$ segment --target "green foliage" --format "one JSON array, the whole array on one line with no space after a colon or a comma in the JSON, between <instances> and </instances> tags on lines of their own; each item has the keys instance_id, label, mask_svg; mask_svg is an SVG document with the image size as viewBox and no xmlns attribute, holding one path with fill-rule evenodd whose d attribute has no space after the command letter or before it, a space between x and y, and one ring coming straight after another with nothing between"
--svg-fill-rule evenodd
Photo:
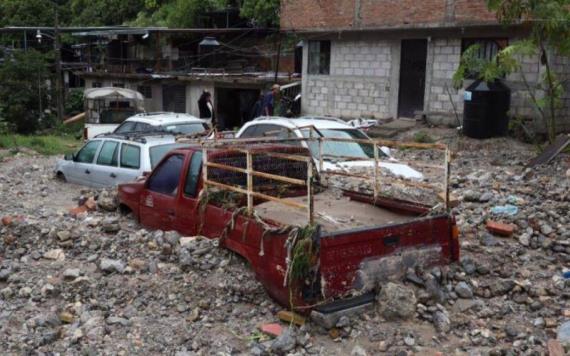
<instances>
[{"instance_id":1,"label":"green foliage","mask_svg":"<svg viewBox=\"0 0 570 356\"><path fill-rule=\"evenodd\" d=\"M168 1L146 0L144 6L143 10L139 12L135 20L131 21L131 24L139 26L164 26L174 28L195 27L199 25L199 18L202 13L209 11L226 7L229 1L225 0L172 0Z\"/></svg>"},{"instance_id":2,"label":"green foliage","mask_svg":"<svg viewBox=\"0 0 570 356\"><path fill-rule=\"evenodd\" d=\"M54 26L54 14L57 9L60 23L64 24L68 22L71 14L68 7L68 0L55 1L51 0L0 0L0 27L9 26Z\"/></svg>"},{"instance_id":3,"label":"green foliage","mask_svg":"<svg viewBox=\"0 0 570 356\"><path fill-rule=\"evenodd\" d=\"M15 129L18 133L31 133L45 125L40 119L48 103L48 89L45 82L50 78L50 73L48 67L48 59L46 55L34 50L27 51L15 51L12 55L8 56L0 67L0 109L2 113L3 120Z\"/></svg>"},{"instance_id":4,"label":"green foliage","mask_svg":"<svg viewBox=\"0 0 570 356\"><path fill-rule=\"evenodd\" d=\"M145 0L70 0L70 6L73 16L70 24L80 26L101 26L120 25L136 17L139 12L145 7Z\"/></svg>"},{"instance_id":5,"label":"green foliage","mask_svg":"<svg viewBox=\"0 0 570 356\"><path fill-rule=\"evenodd\" d=\"M81 141L69 136L58 136L52 135L32 136L8 134L10 135L0 135L0 149L9 149L17 152L20 149L24 147L35 151L44 155L52 155L69 153L73 152L81 145Z\"/></svg>"},{"instance_id":6,"label":"green foliage","mask_svg":"<svg viewBox=\"0 0 570 356\"><path fill-rule=\"evenodd\" d=\"M257 25L262 27L266 26L271 27L279 27L280 5L280 0L243 0L241 4L241 16L245 18L249 18Z\"/></svg>"},{"instance_id":7,"label":"green foliage","mask_svg":"<svg viewBox=\"0 0 570 356\"><path fill-rule=\"evenodd\" d=\"M435 141L427 132L423 131L419 131L414 134L414 141L418 143L434 143Z\"/></svg>"},{"instance_id":8,"label":"green foliage","mask_svg":"<svg viewBox=\"0 0 570 356\"><path fill-rule=\"evenodd\" d=\"M70 115L74 115L80 113L84 111L84 90L81 88L74 89L70 89L67 95L65 106L65 110L66 114Z\"/></svg>"}]
</instances>

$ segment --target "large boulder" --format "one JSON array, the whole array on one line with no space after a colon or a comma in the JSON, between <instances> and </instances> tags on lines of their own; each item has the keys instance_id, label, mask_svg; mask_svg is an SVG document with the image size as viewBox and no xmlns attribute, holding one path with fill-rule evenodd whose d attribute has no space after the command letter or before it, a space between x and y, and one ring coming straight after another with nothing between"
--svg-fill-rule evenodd
<instances>
[{"instance_id":1,"label":"large boulder","mask_svg":"<svg viewBox=\"0 0 570 356\"><path fill-rule=\"evenodd\" d=\"M416 309L416 303L417 303L414 291L412 288L390 282L383 286L377 298L380 313L386 320L404 320L414 317Z\"/></svg>"},{"instance_id":2,"label":"large boulder","mask_svg":"<svg viewBox=\"0 0 570 356\"><path fill-rule=\"evenodd\" d=\"M107 211L112 212L116 211L118 207L118 194L116 189L111 189L107 190L102 190L98 197L97 201L97 205L99 209Z\"/></svg>"}]
</instances>

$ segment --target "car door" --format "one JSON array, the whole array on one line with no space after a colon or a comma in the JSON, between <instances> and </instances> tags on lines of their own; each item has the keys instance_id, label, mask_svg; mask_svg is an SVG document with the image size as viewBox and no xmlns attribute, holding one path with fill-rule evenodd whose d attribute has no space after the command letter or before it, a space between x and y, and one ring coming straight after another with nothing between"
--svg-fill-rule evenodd
<instances>
[{"instance_id":1,"label":"car door","mask_svg":"<svg viewBox=\"0 0 570 356\"><path fill-rule=\"evenodd\" d=\"M73 162L69 167L69 171L65 175L68 181L73 183L91 186L96 186L91 177L91 172L93 169L93 163L97 153L101 144L101 140L92 140L83 146L83 147L75 156Z\"/></svg>"},{"instance_id":2,"label":"car door","mask_svg":"<svg viewBox=\"0 0 570 356\"><path fill-rule=\"evenodd\" d=\"M119 142L114 140L104 140L100 150L99 150L92 173L93 179L99 187L114 186L117 184L118 170Z\"/></svg>"},{"instance_id":3,"label":"car door","mask_svg":"<svg viewBox=\"0 0 570 356\"><path fill-rule=\"evenodd\" d=\"M142 147L135 143L129 143L123 142L120 147L119 154L119 167L115 174L114 180L116 183L120 183L132 181L142 175L141 167L143 166L142 161Z\"/></svg>"},{"instance_id":4,"label":"car door","mask_svg":"<svg viewBox=\"0 0 570 356\"><path fill-rule=\"evenodd\" d=\"M162 161L151 174L147 180L145 186L140 198L140 219L142 224L154 229L171 230L175 229L175 225L176 213L175 209L178 192L178 187L180 182L184 160L184 154L171 154Z\"/></svg>"},{"instance_id":5,"label":"car door","mask_svg":"<svg viewBox=\"0 0 570 356\"><path fill-rule=\"evenodd\" d=\"M194 151L190 159L190 162L184 176L184 181L182 182L184 189L178 200L178 204L176 206L176 216L175 229L181 233L186 235L193 236L198 233L198 225L201 224L200 217L201 219L200 213L197 208L198 204L199 187L200 181L202 165L202 159L203 155L201 151Z\"/></svg>"}]
</instances>

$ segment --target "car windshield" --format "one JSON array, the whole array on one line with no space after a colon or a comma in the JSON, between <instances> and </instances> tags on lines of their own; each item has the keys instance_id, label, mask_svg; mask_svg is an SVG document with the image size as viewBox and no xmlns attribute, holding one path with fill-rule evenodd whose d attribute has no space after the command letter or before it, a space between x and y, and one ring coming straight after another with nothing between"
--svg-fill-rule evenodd
<instances>
[{"instance_id":1,"label":"car windshield","mask_svg":"<svg viewBox=\"0 0 570 356\"><path fill-rule=\"evenodd\" d=\"M373 145L353 142L340 142L326 141L323 145L323 153L325 160L352 159L367 159L374 157ZM362 131L355 129L322 129L318 131L326 138L359 139L369 139ZM317 141L308 142L309 148L313 157L319 158L319 146ZM302 129L301 131L304 137L311 137L311 130L309 129ZM318 137L317 133L313 132L312 137Z\"/></svg>"},{"instance_id":2,"label":"car windshield","mask_svg":"<svg viewBox=\"0 0 570 356\"><path fill-rule=\"evenodd\" d=\"M207 131L207 125L203 123L181 123L177 124L163 125L164 130L174 133L187 135L203 133Z\"/></svg>"},{"instance_id":3,"label":"car windshield","mask_svg":"<svg viewBox=\"0 0 570 356\"><path fill-rule=\"evenodd\" d=\"M154 146L149 149L150 160L151 164L151 168L154 168L168 152L174 149L187 146L188 145L182 144L173 143L171 144L166 144Z\"/></svg>"}]
</instances>

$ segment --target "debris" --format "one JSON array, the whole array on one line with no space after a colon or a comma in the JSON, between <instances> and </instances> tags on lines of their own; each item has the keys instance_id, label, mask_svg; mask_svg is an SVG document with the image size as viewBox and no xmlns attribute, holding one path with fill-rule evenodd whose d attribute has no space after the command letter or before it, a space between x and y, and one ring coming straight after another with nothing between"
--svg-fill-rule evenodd
<instances>
[{"instance_id":1,"label":"debris","mask_svg":"<svg viewBox=\"0 0 570 356\"><path fill-rule=\"evenodd\" d=\"M297 324L295 325L301 326L305 324L306 319L303 317L291 311L284 310L280 311L279 311L277 315L279 319L285 322L290 323Z\"/></svg>"},{"instance_id":2,"label":"debris","mask_svg":"<svg viewBox=\"0 0 570 356\"><path fill-rule=\"evenodd\" d=\"M557 335L557 339L562 345L566 346L570 346L570 321L566 321L559 327Z\"/></svg>"},{"instance_id":3,"label":"debris","mask_svg":"<svg viewBox=\"0 0 570 356\"><path fill-rule=\"evenodd\" d=\"M117 210L118 206L118 202L117 193L116 189L107 189L100 192L97 201L97 206L101 209L105 211L113 212Z\"/></svg>"},{"instance_id":4,"label":"debris","mask_svg":"<svg viewBox=\"0 0 570 356\"><path fill-rule=\"evenodd\" d=\"M287 328L275 339L271 345L271 350L274 352L279 354L286 353L294 349L296 345L296 339L293 328Z\"/></svg>"},{"instance_id":5,"label":"debris","mask_svg":"<svg viewBox=\"0 0 570 356\"><path fill-rule=\"evenodd\" d=\"M515 216L518 212L518 207L508 204L507 205L501 206L496 206L492 208L491 209L491 213L497 215L504 215Z\"/></svg>"},{"instance_id":6,"label":"debris","mask_svg":"<svg viewBox=\"0 0 570 356\"><path fill-rule=\"evenodd\" d=\"M466 283L462 281L458 283L454 289L458 296L465 299L471 299L473 296L473 292L470 286Z\"/></svg>"},{"instance_id":7,"label":"debris","mask_svg":"<svg viewBox=\"0 0 570 356\"><path fill-rule=\"evenodd\" d=\"M44 253L43 257L50 260L63 261L65 260L65 254L62 249L53 249Z\"/></svg>"},{"instance_id":8,"label":"debris","mask_svg":"<svg viewBox=\"0 0 570 356\"><path fill-rule=\"evenodd\" d=\"M414 316L416 308L416 297L412 288L390 282L383 286L377 299L379 304L381 316L388 320L408 319Z\"/></svg>"},{"instance_id":9,"label":"debris","mask_svg":"<svg viewBox=\"0 0 570 356\"><path fill-rule=\"evenodd\" d=\"M119 273L123 273L125 269L125 265L122 261L118 260L114 260L106 258L102 259L99 266L102 271L110 273L115 272Z\"/></svg>"},{"instance_id":10,"label":"debris","mask_svg":"<svg viewBox=\"0 0 570 356\"><path fill-rule=\"evenodd\" d=\"M274 323L270 323L268 324L264 324L260 326L260 330L264 333L271 336L276 337L280 336L283 332L283 328L280 324Z\"/></svg>"},{"instance_id":11,"label":"debris","mask_svg":"<svg viewBox=\"0 0 570 356\"><path fill-rule=\"evenodd\" d=\"M570 143L570 135L561 135L557 137L554 143L548 146L541 154L530 161L526 166L532 168L538 165L547 164L566 148Z\"/></svg>"},{"instance_id":12,"label":"debris","mask_svg":"<svg viewBox=\"0 0 570 356\"><path fill-rule=\"evenodd\" d=\"M3 216L1 220L3 225L6 226L12 225L13 219L11 216L7 215L5 216Z\"/></svg>"},{"instance_id":13,"label":"debris","mask_svg":"<svg viewBox=\"0 0 570 356\"><path fill-rule=\"evenodd\" d=\"M497 235L508 237L512 235L514 233L515 227L514 225L510 224L506 224L498 222L492 220L488 220L486 224L486 227L488 231Z\"/></svg>"},{"instance_id":14,"label":"debris","mask_svg":"<svg viewBox=\"0 0 570 356\"><path fill-rule=\"evenodd\" d=\"M74 318L73 314L70 313L66 311L64 311L59 314L59 319L63 322L68 324L73 322Z\"/></svg>"}]
</instances>

